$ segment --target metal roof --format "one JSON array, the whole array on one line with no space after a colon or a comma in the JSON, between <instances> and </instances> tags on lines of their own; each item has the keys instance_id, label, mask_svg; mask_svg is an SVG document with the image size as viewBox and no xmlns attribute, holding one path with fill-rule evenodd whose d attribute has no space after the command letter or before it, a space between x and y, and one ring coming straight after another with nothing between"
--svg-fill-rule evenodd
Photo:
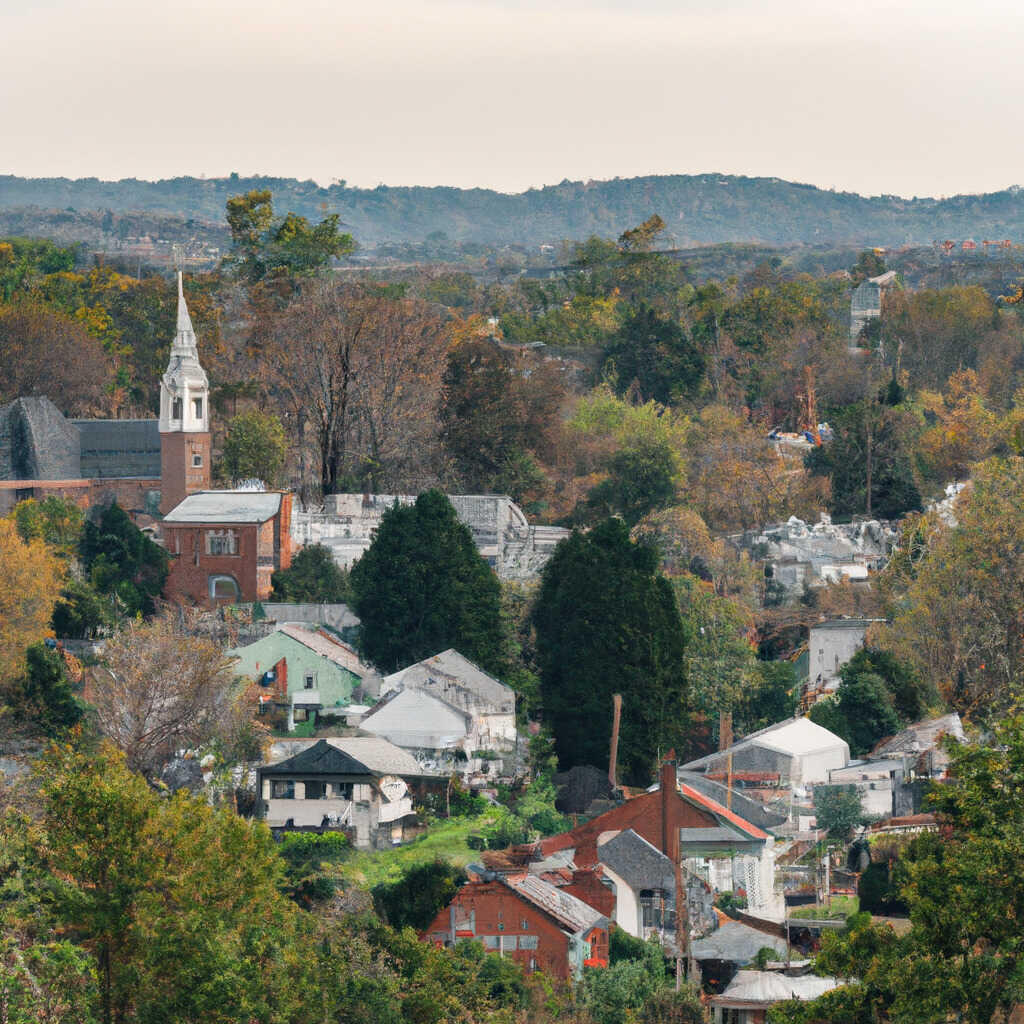
<instances>
[{"instance_id":1,"label":"metal roof","mask_svg":"<svg viewBox=\"0 0 1024 1024\"><path fill-rule=\"evenodd\" d=\"M765 830L783 824L789 820L789 814L772 811L759 801L748 797L734 787L731 796L731 809L747 821ZM729 787L717 781L695 772L688 772L681 769L677 773L678 781L702 793L722 805L729 806Z\"/></svg>"},{"instance_id":2,"label":"metal roof","mask_svg":"<svg viewBox=\"0 0 1024 1024\"><path fill-rule=\"evenodd\" d=\"M870 758L879 758L887 755L918 754L936 747L942 736L948 735L962 743L966 738L959 715L955 712L940 717L913 724L894 736L883 740L870 752Z\"/></svg>"},{"instance_id":3,"label":"metal roof","mask_svg":"<svg viewBox=\"0 0 1024 1024\"><path fill-rule=\"evenodd\" d=\"M285 624L278 627L277 631L292 638L317 654L350 671L361 678L369 674L373 671L362 663L356 651L344 642L327 637L323 633L291 624Z\"/></svg>"},{"instance_id":4,"label":"metal roof","mask_svg":"<svg viewBox=\"0 0 1024 1024\"><path fill-rule=\"evenodd\" d=\"M724 751L717 751L681 766L686 771L703 768L727 755L730 750L734 753L752 746L762 746L793 757L823 752L838 747L849 747L841 738L806 718L795 717L781 722L749 735Z\"/></svg>"},{"instance_id":5,"label":"metal roof","mask_svg":"<svg viewBox=\"0 0 1024 1024\"><path fill-rule=\"evenodd\" d=\"M523 898L546 913L572 934L581 934L603 923L606 919L602 914L576 897L534 875L505 876L503 882Z\"/></svg>"},{"instance_id":6,"label":"metal roof","mask_svg":"<svg viewBox=\"0 0 1024 1024\"><path fill-rule=\"evenodd\" d=\"M409 666L384 678L382 690L387 691L401 686L407 689L422 686L432 680L451 680L490 704L503 709L514 710L515 694L511 688L480 668L455 649L448 649L440 653Z\"/></svg>"},{"instance_id":7,"label":"metal roof","mask_svg":"<svg viewBox=\"0 0 1024 1024\"><path fill-rule=\"evenodd\" d=\"M205 491L190 495L184 499L163 518L165 523L262 523L272 518L280 510L281 492L235 491L218 491Z\"/></svg>"},{"instance_id":8,"label":"metal roof","mask_svg":"<svg viewBox=\"0 0 1024 1024\"><path fill-rule=\"evenodd\" d=\"M377 705L364 718L359 727L365 731L386 737L393 743L409 748L438 750L456 746L466 737L471 717L468 713L453 707L430 693L419 689L405 689Z\"/></svg>"},{"instance_id":9,"label":"metal roof","mask_svg":"<svg viewBox=\"0 0 1024 1024\"><path fill-rule=\"evenodd\" d=\"M716 1006L729 1006L739 1004L754 1004L769 1005L793 999L802 1000L815 999L840 986L842 982L838 978L812 975L789 976L775 972L740 970L723 993L712 998L712 1004Z\"/></svg>"}]
</instances>

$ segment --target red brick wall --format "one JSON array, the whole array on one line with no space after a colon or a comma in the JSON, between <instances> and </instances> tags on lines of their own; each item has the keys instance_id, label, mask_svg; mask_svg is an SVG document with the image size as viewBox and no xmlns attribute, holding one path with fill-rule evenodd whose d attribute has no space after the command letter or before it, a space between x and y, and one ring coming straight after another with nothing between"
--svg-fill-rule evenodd
<instances>
[{"instance_id":1,"label":"red brick wall","mask_svg":"<svg viewBox=\"0 0 1024 1024\"><path fill-rule=\"evenodd\" d=\"M210 433L188 433L179 432L161 433L161 474L162 482L160 511L165 514L175 507L186 495L210 488L212 448ZM201 467L192 467L193 455L201 455L202 463Z\"/></svg>"},{"instance_id":2,"label":"red brick wall","mask_svg":"<svg viewBox=\"0 0 1024 1024\"><path fill-rule=\"evenodd\" d=\"M616 901L614 892L602 883L600 874L596 871L591 869L581 869L573 872L573 879L571 883L560 888L583 901L609 919L613 916Z\"/></svg>"},{"instance_id":3,"label":"red brick wall","mask_svg":"<svg viewBox=\"0 0 1024 1024\"><path fill-rule=\"evenodd\" d=\"M468 883L460 889L453 901L460 921L468 918L470 910L475 912L474 937L506 935L534 935L538 937L538 949L505 951L504 956L513 959L529 971L531 967L531 960L536 962L536 968L554 977L565 979L569 978L568 936L546 915L501 882ZM421 936L428 941L443 942L450 937L450 909L445 907ZM605 959L607 955L607 939L605 935Z\"/></svg>"},{"instance_id":4,"label":"red brick wall","mask_svg":"<svg viewBox=\"0 0 1024 1024\"><path fill-rule=\"evenodd\" d=\"M209 576L214 575L227 575L233 577L240 587L240 601L249 602L262 599L266 596L258 593L257 578L258 525L233 525L226 528L224 524L178 525L165 523L160 526L165 545L171 557L171 568L164 592L168 600L210 607L213 603L209 596ZM237 555L206 555L205 533L208 529L234 528L237 536Z\"/></svg>"},{"instance_id":5,"label":"red brick wall","mask_svg":"<svg viewBox=\"0 0 1024 1024\"><path fill-rule=\"evenodd\" d=\"M161 480L154 478L103 478L54 481L29 480L13 481L0 481L0 515L6 515L17 502L19 493L41 501L49 496L56 496L74 502L84 510L96 505L106 505L116 500L121 507L128 511L145 509L148 492L161 490Z\"/></svg>"}]
</instances>

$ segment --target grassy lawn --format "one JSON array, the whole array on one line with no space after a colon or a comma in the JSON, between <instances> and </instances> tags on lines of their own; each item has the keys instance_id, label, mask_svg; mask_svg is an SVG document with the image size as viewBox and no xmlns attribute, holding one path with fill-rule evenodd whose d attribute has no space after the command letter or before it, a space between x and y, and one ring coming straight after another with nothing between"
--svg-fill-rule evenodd
<instances>
[{"instance_id":1,"label":"grassy lawn","mask_svg":"<svg viewBox=\"0 0 1024 1024\"><path fill-rule=\"evenodd\" d=\"M494 819L486 813L474 818L459 818L437 823L425 834L410 843L384 851L359 851L340 865L342 877L350 884L369 889L378 883L396 879L404 870L413 865L442 858L460 866L479 860L480 852L471 850L466 842L467 837Z\"/></svg>"},{"instance_id":2,"label":"grassy lawn","mask_svg":"<svg viewBox=\"0 0 1024 1024\"><path fill-rule=\"evenodd\" d=\"M824 905L816 905L804 906L790 909L789 914L790 919L838 920L843 920L859 911L859 899L855 896L845 896L837 895L832 898L831 907Z\"/></svg>"}]
</instances>

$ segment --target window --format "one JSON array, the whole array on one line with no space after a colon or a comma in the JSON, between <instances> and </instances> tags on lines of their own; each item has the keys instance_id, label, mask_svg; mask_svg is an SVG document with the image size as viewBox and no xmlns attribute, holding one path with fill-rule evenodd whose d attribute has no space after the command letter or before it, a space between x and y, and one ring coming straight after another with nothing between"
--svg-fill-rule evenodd
<instances>
[{"instance_id":1,"label":"window","mask_svg":"<svg viewBox=\"0 0 1024 1024\"><path fill-rule=\"evenodd\" d=\"M530 971L535 971L537 968L537 960L531 956L529 963L529 967Z\"/></svg>"},{"instance_id":2,"label":"window","mask_svg":"<svg viewBox=\"0 0 1024 1024\"><path fill-rule=\"evenodd\" d=\"M173 398L171 405L171 418L179 421L182 417L182 398Z\"/></svg>"},{"instance_id":3,"label":"window","mask_svg":"<svg viewBox=\"0 0 1024 1024\"><path fill-rule=\"evenodd\" d=\"M201 420L203 416L203 398L193 398L194 411L195 419Z\"/></svg>"},{"instance_id":4,"label":"window","mask_svg":"<svg viewBox=\"0 0 1024 1024\"><path fill-rule=\"evenodd\" d=\"M198 468L202 467L203 463L203 459L202 454L198 453L193 453L192 458L192 464L193 468Z\"/></svg>"},{"instance_id":5,"label":"window","mask_svg":"<svg viewBox=\"0 0 1024 1024\"><path fill-rule=\"evenodd\" d=\"M504 924L505 923L499 922L497 926L497 928L499 932L503 932L504 930Z\"/></svg>"},{"instance_id":6,"label":"window","mask_svg":"<svg viewBox=\"0 0 1024 1024\"><path fill-rule=\"evenodd\" d=\"M240 589L237 583L231 576L221 575L209 576L208 584L210 597L216 600L238 601L240 597ZM198 551L196 551L196 559L198 564Z\"/></svg>"},{"instance_id":7,"label":"window","mask_svg":"<svg viewBox=\"0 0 1024 1024\"><path fill-rule=\"evenodd\" d=\"M521 927L524 931L528 929L528 922L526 919L522 919L521 922Z\"/></svg>"},{"instance_id":8,"label":"window","mask_svg":"<svg viewBox=\"0 0 1024 1024\"><path fill-rule=\"evenodd\" d=\"M499 936L481 936L485 949L492 950L498 950Z\"/></svg>"},{"instance_id":9,"label":"window","mask_svg":"<svg viewBox=\"0 0 1024 1024\"><path fill-rule=\"evenodd\" d=\"M533 950L538 948L539 941L539 937L535 935L523 935L518 937L519 939L519 948L522 950Z\"/></svg>"},{"instance_id":10,"label":"window","mask_svg":"<svg viewBox=\"0 0 1024 1024\"><path fill-rule=\"evenodd\" d=\"M353 793L353 787L352 783L340 783L336 782L331 784L331 790L335 798L347 800L351 801Z\"/></svg>"},{"instance_id":11,"label":"window","mask_svg":"<svg viewBox=\"0 0 1024 1024\"><path fill-rule=\"evenodd\" d=\"M271 787L271 797L277 799L294 799L294 781L290 780L272 780Z\"/></svg>"},{"instance_id":12,"label":"window","mask_svg":"<svg viewBox=\"0 0 1024 1024\"><path fill-rule=\"evenodd\" d=\"M232 530L206 530L206 553L210 555L237 555L237 534Z\"/></svg>"},{"instance_id":13,"label":"window","mask_svg":"<svg viewBox=\"0 0 1024 1024\"><path fill-rule=\"evenodd\" d=\"M305 795L306 799L314 800L325 799L326 795L326 783L322 782L307 781L305 785Z\"/></svg>"},{"instance_id":14,"label":"window","mask_svg":"<svg viewBox=\"0 0 1024 1024\"><path fill-rule=\"evenodd\" d=\"M312 690L314 687L314 677L313 673L307 673L304 678L304 688L307 690Z\"/></svg>"}]
</instances>

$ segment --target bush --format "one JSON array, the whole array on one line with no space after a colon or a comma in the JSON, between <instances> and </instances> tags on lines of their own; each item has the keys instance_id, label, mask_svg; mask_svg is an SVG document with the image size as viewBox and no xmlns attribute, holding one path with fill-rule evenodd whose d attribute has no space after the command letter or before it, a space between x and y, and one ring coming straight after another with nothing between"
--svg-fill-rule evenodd
<instances>
[{"instance_id":1,"label":"bush","mask_svg":"<svg viewBox=\"0 0 1024 1024\"><path fill-rule=\"evenodd\" d=\"M287 884L284 891L298 903L323 902L330 898L337 889L337 880L324 869L343 860L349 851L348 841L342 833L328 832L322 834L291 832L283 835L278 843L278 853L285 862Z\"/></svg>"},{"instance_id":2,"label":"bush","mask_svg":"<svg viewBox=\"0 0 1024 1024\"><path fill-rule=\"evenodd\" d=\"M427 927L441 909L448 905L465 879L465 872L439 857L433 861L412 866L395 882L377 884L371 892L377 913L393 928L400 929L407 927L420 931Z\"/></svg>"}]
</instances>

